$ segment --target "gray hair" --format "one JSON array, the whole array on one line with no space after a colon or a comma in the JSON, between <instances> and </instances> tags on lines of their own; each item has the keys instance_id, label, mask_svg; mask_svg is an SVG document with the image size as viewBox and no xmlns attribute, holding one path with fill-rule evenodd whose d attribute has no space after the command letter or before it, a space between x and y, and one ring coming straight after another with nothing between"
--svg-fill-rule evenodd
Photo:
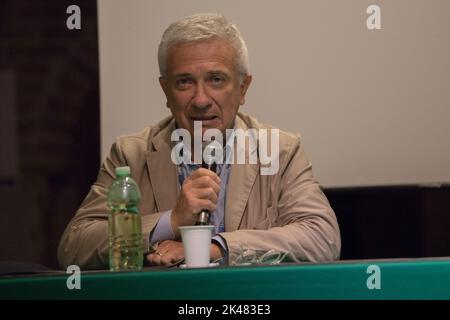
<instances>
[{"instance_id":1,"label":"gray hair","mask_svg":"<svg viewBox=\"0 0 450 320\"><path fill-rule=\"evenodd\" d=\"M158 60L161 77L166 76L166 63L168 51L171 47L184 43L206 41L212 39L218 39L228 41L236 51L236 60L237 68L241 78L249 74L249 60L247 47L237 27L233 24L227 21L223 15L212 13L205 13L201 14L195 14L173 23L166 29L159 44L158 55Z\"/></svg>"}]
</instances>

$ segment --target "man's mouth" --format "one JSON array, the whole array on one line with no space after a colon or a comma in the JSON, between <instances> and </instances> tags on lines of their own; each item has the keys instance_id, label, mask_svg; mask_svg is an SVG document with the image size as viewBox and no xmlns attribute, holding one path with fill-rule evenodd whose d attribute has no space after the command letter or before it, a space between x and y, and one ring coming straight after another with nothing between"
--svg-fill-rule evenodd
<instances>
[{"instance_id":1,"label":"man's mouth","mask_svg":"<svg viewBox=\"0 0 450 320\"><path fill-rule=\"evenodd\" d=\"M211 120L218 117L214 115L206 115L204 116L193 116L191 117L192 121L202 121Z\"/></svg>"},{"instance_id":2,"label":"man's mouth","mask_svg":"<svg viewBox=\"0 0 450 320\"><path fill-rule=\"evenodd\" d=\"M213 120L217 118L217 116L213 115L206 115L204 116L194 116L190 117L192 121L206 121Z\"/></svg>"},{"instance_id":3,"label":"man's mouth","mask_svg":"<svg viewBox=\"0 0 450 320\"><path fill-rule=\"evenodd\" d=\"M194 122L196 121L200 121L204 131L207 128L217 128L220 126L219 117L212 115L206 115L202 116L194 116L189 118Z\"/></svg>"}]
</instances>

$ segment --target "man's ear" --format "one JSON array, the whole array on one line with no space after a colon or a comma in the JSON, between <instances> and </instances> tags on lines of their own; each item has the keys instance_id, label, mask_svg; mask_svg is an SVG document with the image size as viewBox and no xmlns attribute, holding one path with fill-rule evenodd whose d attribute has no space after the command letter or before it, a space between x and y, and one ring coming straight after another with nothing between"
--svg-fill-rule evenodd
<instances>
[{"instance_id":1,"label":"man's ear","mask_svg":"<svg viewBox=\"0 0 450 320\"><path fill-rule=\"evenodd\" d=\"M252 76L250 75L246 75L243 80L240 86L241 94L240 101L240 105L243 105L245 102L245 96L248 89L252 81Z\"/></svg>"},{"instance_id":2,"label":"man's ear","mask_svg":"<svg viewBox=\"0 0 450 320\"><path fill-rule=\"evenodd\" d=\"M168 100L168 96L169 98L168 92L169 94L168 85L166 78L162 77L159 77L159 82L162 89L166 97L167 102L166 105L169 109Z\"/></svg>"}]
</instances>

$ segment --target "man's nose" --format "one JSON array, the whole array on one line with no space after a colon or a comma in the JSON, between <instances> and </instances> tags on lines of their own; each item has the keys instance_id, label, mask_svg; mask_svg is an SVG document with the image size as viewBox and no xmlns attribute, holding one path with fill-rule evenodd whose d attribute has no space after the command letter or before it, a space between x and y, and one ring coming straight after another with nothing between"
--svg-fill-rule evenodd
<instances>
[{"instance_id":1,"label":"man's nose","mask_svg":"<svg viewBox=\"0 0 450 320\"><path fill-rule=\"evenodd\" d=\"M200 83L196 86L196 88L192 103L193 106L197 108L202 109L209 107L211 104L211 97L209 96L204 84Z\"/></svg>"}]
</instances>

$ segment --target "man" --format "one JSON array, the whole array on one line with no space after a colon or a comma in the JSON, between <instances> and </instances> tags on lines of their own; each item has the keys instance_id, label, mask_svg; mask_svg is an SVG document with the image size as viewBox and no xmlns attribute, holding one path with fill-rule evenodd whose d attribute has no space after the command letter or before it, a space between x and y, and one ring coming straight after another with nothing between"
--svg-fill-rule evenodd
<instances>
[{"instance_id":1,"label":"man","mask_svg":"<svg viewBox=\"0 0 450 320\"><path fill-rule=\"evenodd\" d=\"M236 27L217 14L197 14L174 23L165 31L159 47L158 58L161 76L160 81L172 116L136 134L119 137L101 168L97 180L63 235L57 252L62 266L77 264L84 268L106 268L108 264L108 212L106 198L108 188L115 177L114 171L117 166L130 166L133 179L137 182L143 195L140 208L144 238L147 244L158 243L157 251L146 254L146 262L151 265L169 265L184 258L184 254L178 226L194 225L201 210L209 210L216 229L211 245L211 261L224 257L234 260L242 248L267 251L272 249L288 253L303 261L326 261L338 259L340 252L340 236L336 217L321 189L313 177L311 164L306 157L299 137L282 131L278 135L277 171L271 174L263 174L259 152L257 163L233 164L227 163L220 164L217 173L193 164L175 164L171 155L174 145L171 136L175 129L184 129L194 138L196 121L201 121L202 134L214 128L225 135L229 129L260 130L273 128L237 111L245 101L245 96L252 80L249 70L246 45Z\"/></svg>"}]
</instances>

